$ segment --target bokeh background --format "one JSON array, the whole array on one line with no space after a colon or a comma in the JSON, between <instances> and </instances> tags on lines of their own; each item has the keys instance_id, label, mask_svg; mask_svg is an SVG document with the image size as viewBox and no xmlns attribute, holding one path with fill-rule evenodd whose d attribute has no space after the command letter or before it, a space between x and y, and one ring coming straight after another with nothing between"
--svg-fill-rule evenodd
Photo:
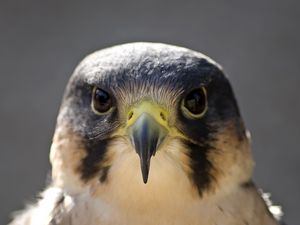
<instances>
[{"instance_id":1,"label":"bokeh background","mask_svg":"<svg viewBox=\"0 0 300 225\"><path fill-rule=\"evenodd\" d=\"M33 0L0 0L0 7L0 179L0 224L7 224L11 211L22 208L25 202L33 200L37 192L43 189L50 166L48 162L48 154L57 114L64 88L71 73L78 62L87 54L97 49L125 42L142 41L162 42L184 46L203 52L222 64L232 83L245 121L252 134L254 156L256 161L255 180L264 190L272 192L272 197L275 203L282 204L286 213L285 220L289 225L298 224L300 193L300 150L299 146L300 136L300 76L299 72L300 60L299 53L300 27L300 1L285 0L219 1L212 0L182 1L177 0L123 1L103 1L47 0L43 1Z\"/></svg>"}]
</instances>

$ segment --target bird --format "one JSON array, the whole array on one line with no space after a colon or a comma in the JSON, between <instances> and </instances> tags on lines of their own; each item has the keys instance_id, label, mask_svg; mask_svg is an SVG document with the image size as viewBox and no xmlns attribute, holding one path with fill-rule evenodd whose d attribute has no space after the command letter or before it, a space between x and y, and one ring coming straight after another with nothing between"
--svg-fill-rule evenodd
<instances>
[{"instance_id":1,"label":"bird","mask_svg":"<svg viewBox=\"0 0 300 225\"><path fill-rule=\"evenodd\" d=\"M244 123L230 82L222 67L206 55L190 49L167 44L147 42L136 42L117 45L97 51L85 57L75 69L67 85L62 101L50 150L51 174L51 182L39 196L37 201L16 214L10 225L246 225L276 225L281 224L282 209L272 204L268 194L262 192L253 181L254 160L252 156L250 134Z\"/></svg>"}]
</instances>

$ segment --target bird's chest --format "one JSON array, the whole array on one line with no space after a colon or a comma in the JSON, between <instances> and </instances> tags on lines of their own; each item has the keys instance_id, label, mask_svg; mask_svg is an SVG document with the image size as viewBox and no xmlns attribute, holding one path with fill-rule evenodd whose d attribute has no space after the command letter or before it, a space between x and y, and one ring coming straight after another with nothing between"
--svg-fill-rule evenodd
<instances>
[{"instance_id":1,"label":"bird's chest","mask_svg":"<svg viewBox=\"0 0 300 225\"><path fill-rule=\"evenodd\" d=\"M215 204L207 204L205 208L198 200L181 201L185 199L175 197L172 201L160 202L153 198L153 201L148 201L146 205L145 199L139 199L137 198L129 200L126 202L110 202L105 199L102 200L98 199L83 201L72 210L71 217L67 220L66 224L79 225L237 225L244 224L243 215L227 212L222 209L220 210L219 206ZM260 223L253 223L255 225ZM247 224L252 225L252 223Z\"/></svg>"},{"instance_id":2,"label":"bird's chest","mask_svg":"<svg viewBox=\"0 0 300 225\"><path fill-rule=\"evenodd\" d=\"M204 207L201 202L196 200L190 201L181 201L184 199L175 197L172 201L164 202L160 202L153 198L153 201L148 201L147 203L142 199L137 198L129 200L126 202L119 202L107 201L107 199L90 199L86 198L86 201L80 200L80 203L76 205L62 225L68 224L77 225L238 225L245 224L254 225L263 224L255 219L251 220L246 220L243 212L235 213L224 208L217 204L207 204ZM267 224L273 225L273 223L264 223Z\"/></svg>"},{"instance_id":3,"label":"bird's chest","mask_svg":"<svg viewBox=\"0 0 300 225\"><path fill-rule=\"evenodd\" d=\"M71 220L73 225L134 225L240 225L237 214L232 218L232 214L223 212L216 201L212 199L206 200L199 196L198 191L191 181L186 170L181 165L174 163L174 160L167 155L157 154L151 164L148 183L144 184L141 175L139 161L135 154L130 154L125 157L116 158L115 162L109 171L107 180L103 184L95 183L93 188L87 193L74 199L75 206L71 213Z\"/></svg>"},{"instance_id":4,"label":"bird's chest","mask_svg":"<svg viewBox=\"0 0 300 225\"><path fill-rule=\"evenodd\" d=\"M168 225L172 224L177 225L205 225L209 224L207 214L211 209L208 207L203 207L203 202L196 189L185 172L180 166L173 163L168 163L168 159L162 159L158 157L152 163L148 183L143 183L139 166L139 161L134 159L127 159L131 162L126 162L126 158L114 165L118 165L110 169L107 182L102 184L93 191L75 202L76 208L72 214L75 215L84 215L84 218L73 218L72 221L76 221L80 224L123 225Z\"/></svg>"},{"instance_id":5,"label":"bird's chest","mask_svg":"<svg viewBox=\"0 0 300 225\"><path fill-rule=\"evenodd\" d=\"M85 204L82 200L81 202L72 213L72 221L79 224L100 225L171 225L169 224L178 225L205 225L210 224L200 203L194 200L173 197L173 200L164 198L160 202L155 195L151 201L151 195L147 195L147 200L139 196L136 198L129 198L126 202L115 199L109 202L107 198L88 200Z\"/></svg>"}]
</instances>

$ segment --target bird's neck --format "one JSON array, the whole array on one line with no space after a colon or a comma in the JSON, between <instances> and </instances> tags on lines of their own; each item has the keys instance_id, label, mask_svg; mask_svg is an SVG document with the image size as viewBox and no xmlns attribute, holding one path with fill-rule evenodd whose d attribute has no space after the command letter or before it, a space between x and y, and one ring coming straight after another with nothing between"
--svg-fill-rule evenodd
<instances>
[{"instance_id":1,"label":"bird's neck","mask_svg":"<svg viewBox=\"0 0 300 225\"><path fill-rule=\"evenodd\" d=\"M84 215L88 215L91 221L90 224L113 225L132 225L136 224L149 225L157 224L164 225L170 224L179 225L185 224L198 225L208 225L212 224L233 225L247 224L252 225L271 225L276 224L267 213L267 209L255 188L251 185L226 185L231 188L224 189L215 193L200 196L196 188L183 170L171 160L169 164L165 156L157 156L156 160L152 162L148 183L144 184L142 180L139 168L139 162L134 154L129 154L127 157L115 158L116 162L110 169L107 181L99 184L99 180L95 180L83 193L71 196L75 201L73 212L74 215L80 213L84 210Z\"/></svg>"},{"instance_id":2,"label":"bird's neck","mask_svg":"<svg viewBox=\"0 0 300 225\"><path fill-rule=\"evenodd\" d=\"M235 171L240 171L239 169L233 170L231 176L219 181L219 189L216 191L212 190L206 194L200 196L197 188L190 178L187 173L189 168L185 168L185 163L181 164L176 162L186 162L186 154L180 154L183 150L175 147L171 153L158 152L152 161L149 176L148 183L144 184L141 176L139 159L133 151L118 150L110 167L107 175L107 179L102 183L97 177L81 186L79 185L71 178L76 176L64 176L64 183L60 184L59 179L54 180L56 185L62 185L72 200L73 207L70 212L71 217L78 215L85 215L75 220L80 224L123 225L150 225L157 224L161 225L168 224L180 225L184 224L199 225L208 225L212 224L233 225L247 224L252 225L271 225L276 224L271 218L262 200L254 187L250 185L240 185L241 181L244 176L232 175Z\"/></svg>"},{"instance_id":3,"label":"bird's neck","mask_svg":"<svg viewBox=\"0 0 300 225\"><path fill-rule=\"evenodd\" d=\"M164 225L172 224L177 225L189 224L194 225L211 225L215 224L230 225L238 225L242 224L255 225L276 225L276 222L267 211L267 209L259 195L253 187L242 187L242 186L225 196L216 198L214 197L203 199L199 198L195 199L188 196L183 193L179 196L172 196L172 189L170 195L158 200L158 196L146 192L147 197L141 197L139 193L135 193L137 197L132 197L133 195L127 198L126 202L121 201L117 196L110 195L106 196L95 196L88 192L72 197L74 203L74 207L71 211L71 215L85 215L77 219L78 224L125 225L132 225L136 224L149 225L157 224Z\"/></svg>"}]
</instances>

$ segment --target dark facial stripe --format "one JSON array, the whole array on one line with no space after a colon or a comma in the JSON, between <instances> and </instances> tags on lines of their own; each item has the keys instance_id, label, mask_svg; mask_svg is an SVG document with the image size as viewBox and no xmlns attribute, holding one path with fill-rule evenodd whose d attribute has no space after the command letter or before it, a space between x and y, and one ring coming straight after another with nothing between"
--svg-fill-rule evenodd
<instances>
[{"instance_id":1,"label":"dark facial stripe","mask_svg":"<svg viewBox=\"0 0 300 225\"><path fill-rule=\"evenodd\" d=\"M99 179L101 183L104 183L107 179L108 174L110 167L108 166L106 166L102 168L101 171L101 175Z\"/></svg>"},{"instance_id":2,"label":"dark facial stripe","mask_svg":"<svg viewBox=\"0 0 300 225\"><path fill-rule=\"evenodd\" d=\"M85 144L87 154L85 158L84 157L82 161L79 169L81 174L81 179L85 181L87 181L94 177L94 176L99 175L99 178L101 182L105 182L106 181L109 168L108 166L102 166L103 163L105 159L105 155L107 151L107 147L111 141L113 139L104 139L106 140L89 141L89 142Z\"/></svg>"},{"instance_id":3,"label":"dark facial stripe","mask_svg":"<svg viewBox=\"0 0 300 225\"><path fill-rule=\"evenodd\" d=\"M185 145L186 145L188 150L189 150L189 155L191 162L191 167L192 171L191 178L194 183L197 187L200 196L202 196L203 192L209 187L213 178L210 172L212 169L212 164L208 159L208 151L211 150L211 147L207 145L199 145L188 141L184 141Z\"/></svg>"}]
</instances>

